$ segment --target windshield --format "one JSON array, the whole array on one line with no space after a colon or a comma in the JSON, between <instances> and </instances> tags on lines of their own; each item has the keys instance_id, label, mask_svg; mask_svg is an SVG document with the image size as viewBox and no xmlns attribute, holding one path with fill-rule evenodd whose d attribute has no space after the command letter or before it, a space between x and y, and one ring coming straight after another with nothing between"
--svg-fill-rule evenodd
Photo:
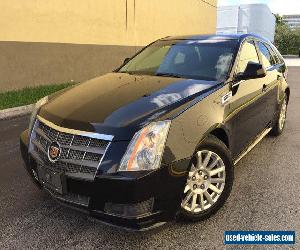
<instances>
[{"instance_id":1,"label":"windshield","mask_svg":"<svg viewBox=\"0 0 300 250\"><path fill-rule=\"evenodd\" d=\"M184 41L159 41L147 47L143 50L127 63L119 69L119 72L134 74L139 74L163 76L208 80L214 81L223 80L227 78L232 62L237 41L233 40L198 40L196 41L186 40Z\"/></svg>"}]
</instances>

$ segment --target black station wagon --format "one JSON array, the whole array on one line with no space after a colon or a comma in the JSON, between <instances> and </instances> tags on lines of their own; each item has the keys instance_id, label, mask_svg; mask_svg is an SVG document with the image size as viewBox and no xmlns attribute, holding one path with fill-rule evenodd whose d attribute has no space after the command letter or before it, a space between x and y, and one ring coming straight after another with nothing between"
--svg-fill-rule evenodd
<instances>
[{"instance_id":1,"label":"black station wagon","mask_svg":"<svg viewBox=\"0 0 300 250\"><path fill-rule=\"evenodd\" d=\"M32 114L29 127L21 136L21 150L27 171L38 186L62 203L82 210L105 223L134 230L145 230L175 219L194 221L206 219L216 212L224 203L230 194L233 182L234 165L244 156L267 134L280 135L284 129L290 90L286 80L287 70L284 60L272 43L256 35L245 34L241 35L217 35L168 37L157 41L144 48L131 58L125 60L123 65L113 72L74 86L39 100Z\"/></svg>"}]
</instances>

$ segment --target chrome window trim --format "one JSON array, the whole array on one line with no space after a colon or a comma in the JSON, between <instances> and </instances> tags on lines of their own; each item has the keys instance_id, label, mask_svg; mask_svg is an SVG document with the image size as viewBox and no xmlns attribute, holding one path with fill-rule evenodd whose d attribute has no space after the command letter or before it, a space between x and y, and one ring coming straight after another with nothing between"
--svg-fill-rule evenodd
<instances>
[{"instance_id":1,"label":"chrome window trim","mask_svg":"<svg viewBox=\"0 0 300 250\"><path fill-rule=\"evenodd\" d=\"M113 135L109 135L96 133L84 131L72 129L61 127L45 119L38 115L37 114L37 119L48 126L60 132L65 133L78 135L92 138L109 141L112 141L114 137Z\"/></svg>"}]
</instances>

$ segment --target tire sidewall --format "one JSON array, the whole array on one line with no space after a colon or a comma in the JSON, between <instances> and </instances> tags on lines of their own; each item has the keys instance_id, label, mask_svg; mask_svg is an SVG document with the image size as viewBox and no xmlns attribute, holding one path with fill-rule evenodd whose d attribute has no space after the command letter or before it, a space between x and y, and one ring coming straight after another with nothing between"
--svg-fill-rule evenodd
<instances>
[{"instance_id":1,"label":"tire sidewall","mask_svg":"<svg viewBox=\"0 0 300 250\"><path fill-rule=\"evenodd\" d=\"M203 211L196 214L187 211L180 206L179 219L187 220L192 221L197 221L204 220L208 218L218 211L223 205L229 196L232 188L234 176L233 165L231 155L225 144L218 139L214 136L209 136L198 146L192 158L189 169L189 171L191 167L194 160L195 162L195 155L198 151L203 150L209 150L217 154L222 160L225 166L225 173L226 173L224 190L223 190L221 195L217 201L208 209ZM185 196L182 194L182 198Z\"/></svg>"},{"instance_id":2,"label":"tire sidewall","mask_svg":"<svg viewBox=\"0 0 300 250\"><path fill-rule=\"evenodd\" d=\"M275 124L272 129L270 134L274 136L278 136L281 135L285 127L286 123L286 117L285 120L283 127L281 129L279 123L281 111L284 100L286 101L286 105L288 105L287 95L285 93L284 97L279 106L279 110L276 116L276 119ZM286 111L287 113L287 108Z\"/></svg>"},{"instance_id":3,"label":"tire sidewall","mask_svg":"<svg viewBox=\"0 0 300 250\"><path fill-rule=\"evenodd\" d=\"M283 131L285 127L286 123L287 106L288 102L287 104L287 98L286 94L285 94L280 106L280 111L278 117L277 123L278 129L280 133L280 135ZM281 111L284 101L286 102L285 118L285 120L282 128L281 129L279 123Z\"/></svg>"}]
</instances>

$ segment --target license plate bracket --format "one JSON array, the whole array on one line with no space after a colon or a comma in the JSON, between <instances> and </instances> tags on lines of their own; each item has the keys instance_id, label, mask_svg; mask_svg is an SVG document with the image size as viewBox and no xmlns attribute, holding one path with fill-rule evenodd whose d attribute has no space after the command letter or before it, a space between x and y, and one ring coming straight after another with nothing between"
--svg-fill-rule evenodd
<instances>
[{"instance_id":1,"label":"license plate bracket","mask_svg":"<svg viewBox=\"0 0 300 250\"><path fill-rule=\"evenodd\" d=\"M66 192L66 178L63 172L61 171L62 172L55 171L51 169L46 167L47 166L38 165L38 174L39 178L42 183L43 186L47 188L60 194L65 194Z\"/></svg>"}]
</instances>

